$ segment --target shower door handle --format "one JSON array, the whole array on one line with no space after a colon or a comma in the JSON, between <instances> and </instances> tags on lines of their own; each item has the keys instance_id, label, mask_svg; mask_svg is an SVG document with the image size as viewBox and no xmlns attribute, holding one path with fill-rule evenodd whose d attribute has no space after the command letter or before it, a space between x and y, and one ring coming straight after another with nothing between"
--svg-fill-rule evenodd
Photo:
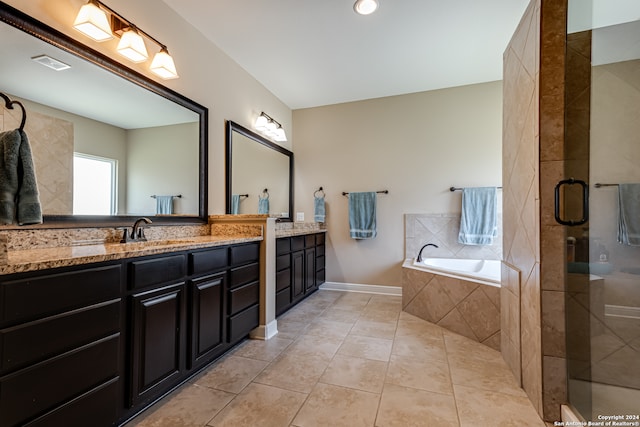
<instances>
[{"instance_id":1,"label":"shower door handle","mask_svg":"<svg viewBox=\"0 0 640 427\"><path fill-rule=\"evenodd\" d=\"M588 204L589 196L588 185L584 181L571 178L570 179L562 180L555 186L555 219L559 224L573 226L585 224L588 220L589 207ZM582 218L578 220L565 220L560 217L560 188L564 185L574 185L576 184L582 186Z\"/></svg>"}]
</instances>

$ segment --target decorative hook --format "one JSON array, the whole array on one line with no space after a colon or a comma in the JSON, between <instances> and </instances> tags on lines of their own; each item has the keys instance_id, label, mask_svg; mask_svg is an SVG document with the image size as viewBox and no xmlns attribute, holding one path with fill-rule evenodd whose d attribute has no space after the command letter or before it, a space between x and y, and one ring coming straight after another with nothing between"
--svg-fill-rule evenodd
<instances>
[{"instance_id":1,"label":"decorative hook","mask_svg":"<svg viewBox=\"0 0 640 427\"><path fill-rule=\"evenodd\" d=\"M13 109L13 105L17 104L21 109L22 111L22 117L19 129L19 130L23 132L26 121L26 111L22 103L18 101L13 101L7 96L3 93L0 92L0 97L5 101L5 105L7 109Z\"/></svg>"},{"instance_id":2,"label":"decorative hook","mask_svg":"<svg viewBox=\"0 0 640 427\"><path fill-rule=\"evenodd\" d=\"M317 196L318 193L322 193L322 197L325 197L325 193L322 186L320 188L313 193L314 197L318 197Z\"/></svg>"}]
</instances>

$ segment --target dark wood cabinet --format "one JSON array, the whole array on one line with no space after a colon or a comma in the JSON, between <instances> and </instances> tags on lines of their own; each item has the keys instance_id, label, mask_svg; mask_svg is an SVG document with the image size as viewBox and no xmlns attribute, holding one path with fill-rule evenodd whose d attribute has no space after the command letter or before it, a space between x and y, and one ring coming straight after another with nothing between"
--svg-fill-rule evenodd
<instances>
[{"instance_id":1,"label":"dark wood cabinet","mask_svg":"<svg viewBox=\"0 0 640 427\"><path fill-rule=\"evenodd\" d=\"M119 262L12 275L0 278L0 426L28 425L33 426L65 425L72 426L94 425L99 426L114 425L117 418L122 374L119 357L121 351L122 271Z\"/></svg>"},{"instance_id":2,"label":"dark wood cabinet","mask_svg":"<svg viewBox=\"0 0 640 427\"><path fill-rule=\"evenodd\" d=\"M132 306L131 315L132 335L131 389L130 407L146 402L150 402L164 393L179 381L185 368L185 353L186 347L184 330L185 326L185 285L183 282L155 290L131 296Z\"/></svg>"},{"instance_id":3,"label":"dark wood cabinet","mask_svg":"<svg viewBox=\"0 0 640 427\"><path fill-rule=\"evenodd\" d=\"M280 238L276 240L276 315L280 315L317 289L325 280L325 233L314 233L306 235Z\"/></svg>"},{"instance_id":4,"label":"dark wood cabinet","mask_svg":"<svg viewBox=\"0 0 640 427\"><path fill-rule=\"evenodd\" d=\"M124 423L216 359L249 334L259 323L260 270L259 265L260 242L253 242L133 258L109 262L0 276L0 426L110 426Z\"/></svg>"}]
</instances>

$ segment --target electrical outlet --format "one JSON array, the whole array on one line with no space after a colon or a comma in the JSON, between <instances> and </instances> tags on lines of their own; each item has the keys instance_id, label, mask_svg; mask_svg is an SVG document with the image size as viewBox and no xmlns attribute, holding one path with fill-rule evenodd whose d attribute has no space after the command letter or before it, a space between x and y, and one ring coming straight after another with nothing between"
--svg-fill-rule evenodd
<instances>
[{"instance_id":1,"label":"electrical outlet","mask_svg":"<svg viewBox=\"0 0 640 427\"><path fill-rule=\"evenodd\" d=\"M296 215L296 221L299 222L303 222L304 220L304 212L297 212Z\"/></svg>"}]
</instances>

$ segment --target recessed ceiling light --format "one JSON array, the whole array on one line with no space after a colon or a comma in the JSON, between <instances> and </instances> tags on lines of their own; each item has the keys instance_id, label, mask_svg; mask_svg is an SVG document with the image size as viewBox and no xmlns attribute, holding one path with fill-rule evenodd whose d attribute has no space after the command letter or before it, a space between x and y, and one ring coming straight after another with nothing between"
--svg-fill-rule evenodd
<instances>
[{"instance_id":1,"label":"recessed ceiling light","mask_svg":"<svg viewBox=\"0 0 640 427\"><path fill-rule=\"evenodd\" d=\"M43 54L43 55L36 56L31 58L32 60L56 71L59 71L71 68L71 66L58 60L51 57Z\"/></svg>"},{"instance_id":2,"label":"recessed ceiling light","mask_svg":"<svg viewBox=\"0 0 640 427\"><path fill-rule=\"evenodd\" d=\"M363 15L368 15L374 12L378 8L378 4L377 0L357 0L354 5L354 9L356 13Z\"/></svg>"}]
</instances>

